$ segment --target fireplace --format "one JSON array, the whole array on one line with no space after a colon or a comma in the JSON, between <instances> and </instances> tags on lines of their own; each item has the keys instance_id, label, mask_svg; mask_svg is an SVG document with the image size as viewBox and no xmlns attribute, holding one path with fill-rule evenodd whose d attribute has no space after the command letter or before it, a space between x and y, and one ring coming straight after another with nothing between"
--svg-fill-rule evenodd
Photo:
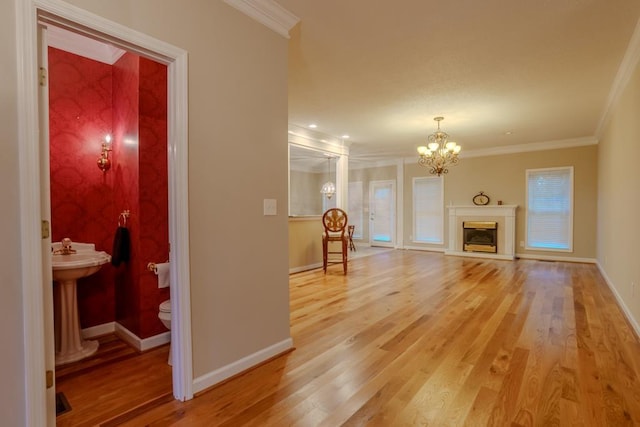
<instances>
[{"instance_id":1,"label":"fireplace","mask_svg":"<svg viewBox=\"0 0 640 427\"><path fill-rule=\"evenodd\" d=\"M465 205L461 206L451 205L447 207L449 219L448 234L448 246L445 250L445 255L482 258L489 258L507 260L515 260L516 220L516 215L517 205L506 205L501 205L469 206ZM496 247L495 252L479 252L467 250L463 250L464 242L464 222L475 222L478 221L482 222L489 221L496 221L499 225L500 230L497 234Z\"/></svg>"},{"instance_id":2,"label":"fireplace","mask_svg":"<svg viewBox=\"0 0 640 427\"><path fill-rule=\"evenodd\" d=\"M463 221L463 251L468 252L474 252L497 253L497 227L498 223L493 221Z\"/></svg>"}]
</instances>

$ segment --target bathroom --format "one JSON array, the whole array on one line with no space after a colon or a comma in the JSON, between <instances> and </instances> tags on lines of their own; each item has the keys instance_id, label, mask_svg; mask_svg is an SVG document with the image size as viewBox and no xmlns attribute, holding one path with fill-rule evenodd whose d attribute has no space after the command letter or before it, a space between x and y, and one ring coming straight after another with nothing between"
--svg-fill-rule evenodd
<instances>
[{"instance_id":1,"label":"bathroom","mask_svg":"<svg viewBox=\"0 0 640 427\"><path fill-rule=\"evenodd\" d=\"M58 242L67 237L74 242L94 243L96 250L113 254L115 233L118 227L126 228L130 237L128 248L130 256L117 265L105 264L96 274L78 280L77 299L80 326L86 339L113 332L139 352L168 343L171 335L158 317L160 304L170 299L169 287L159 288L158 278L148 267L149 263L165 263L169 258L168 212L167 127L167 67L149 59L105 45L90 43L93 47L88 55L76 55L82 48L62 49L69 37L63 30L52 28L48 45L51 230L52 242ZM109 159L101 169L97 164L100 157Z\"/></svg>"}]
</instances>

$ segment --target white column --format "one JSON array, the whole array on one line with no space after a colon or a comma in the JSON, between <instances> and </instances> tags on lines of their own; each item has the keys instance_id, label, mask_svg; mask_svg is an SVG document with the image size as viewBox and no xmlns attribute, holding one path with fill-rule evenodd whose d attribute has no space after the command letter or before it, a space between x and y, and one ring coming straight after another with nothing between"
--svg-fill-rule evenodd
<instances>
[{"instance_id":1,"label":"white column","mask_svg":"<svg viewBox=\"0 0 640 427\"><path fill-rule=\"evenodd\" d=\"M347 211L348 205L348 154L341 154L338 158L336 162L336 198L336 206L341 209Z\"/></svg>"}]
</instances>

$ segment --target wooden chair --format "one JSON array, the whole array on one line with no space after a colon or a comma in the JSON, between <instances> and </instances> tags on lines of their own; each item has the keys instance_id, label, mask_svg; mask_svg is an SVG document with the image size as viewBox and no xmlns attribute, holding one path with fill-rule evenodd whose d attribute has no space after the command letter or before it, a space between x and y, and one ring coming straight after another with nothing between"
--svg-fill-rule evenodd
<instances>
[{"instance_id":1,"label":"wooden chair","mask_svg":"<svg viewBox=\"0 0 640 427\"><path fill-rule=\"evenodd\" d=\"M353 237L355 229L355 225L349 225L348 228L348 245L350 250L352 251L356 251L356 247L353 241Z\"/></svg>"},{"instance_id":2,"label":"wooden chair","mask_svg":"<svg viewBox=\"0 0 640 427\"><path fill-rule=\"evenodd\" d=\"M344 274L347 274L348 248L348 237L346 233L348 218L346 212L338 208L333 208L328 210L323 214L322 221L324 229L324 233L322 238L323 250L323 269L326 274L327 264L343 263ZM331 242L340 242L340 251L335 250L331 251L329 247ZM341 253L341 261L336 259L330 259L330 255L336 255Z\"/></svg>"}]
</instances>

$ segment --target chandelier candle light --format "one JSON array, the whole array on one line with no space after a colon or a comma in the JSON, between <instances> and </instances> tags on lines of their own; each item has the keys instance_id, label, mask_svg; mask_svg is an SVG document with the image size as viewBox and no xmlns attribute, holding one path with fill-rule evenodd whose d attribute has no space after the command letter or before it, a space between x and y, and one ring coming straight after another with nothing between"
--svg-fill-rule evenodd
<instances>
[{"instance_id":1,"label":"chandelier candle light","mask_svg":"<svg viewBox=\"0 0 640 427\"><path fill-rule=\"evenodd\" d=\"M437 131L427 137L429 142L426 146L419 146L417 150L419 154L418 164L424 167L430 167L430 173L439 176L448 173L448 166L458 164L458 155L462 147L455 142L448 142L449 135L440 130L440 121L444 120L444 117L435 117L434 119L438 124Z\"/></svg>"},{"instance_id":2,"label":"chandelier candle light","mask_svg":"<svg viewBox=\"0 0 640 427\"><path fill-rule=\"evenodd\" d=\"M329 173L329 180L325 183L323 185L320 192L328 198L326 199L331 199L331 198L336 192L336 188L335 184L331 181L331 156L327 156L328 161L329 163L328 167Z\"/></svg>"}]
</instances>

